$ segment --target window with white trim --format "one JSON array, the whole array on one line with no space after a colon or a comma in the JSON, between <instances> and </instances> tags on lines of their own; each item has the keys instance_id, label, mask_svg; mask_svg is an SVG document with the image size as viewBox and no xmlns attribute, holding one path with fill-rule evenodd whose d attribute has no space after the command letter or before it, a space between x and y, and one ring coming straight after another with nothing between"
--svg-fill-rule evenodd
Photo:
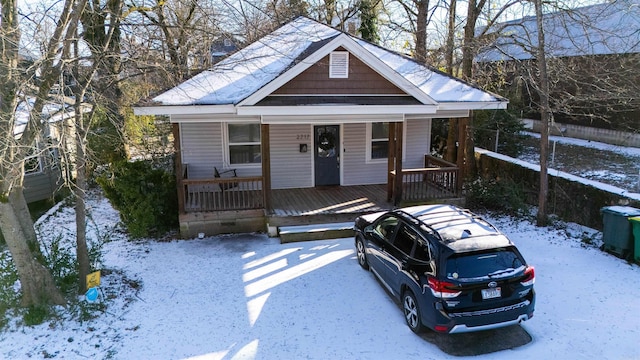
<instances>
[{"instance_id":1,"label":"window with white trim","mask_svg":"<svg viewBox=\"0 0 640 360\"><path fill-rule=\"evenodd\" d=\"M329 78L348 78L349 57L349 53L345 51L335 51L330 54Z\"/></svg>"},{"instance_id":2,"label":"window with white trim","mask_svg":"<svg viewBox=\"0 0 640 360\"><path fill-rule=\"evenodd\" d=\"M257 164L261 163L261 152L260 129L260 123L227 123L228 148L229 165L250 164Z\"/></svg>"},{"instance_id":3,"label":"window with white trim","mask_svg":"<svg viewBox=\"0 0 640 360\"><path fill-rule=\"evenodd\" d=\"M24 165L24 174L32 174L41 173L43 170L41 157L33 149L25 160Z\"/></svg>"},{"instance_id":4,"label":"window with white trim","mask_svg":"<svg viewBox=\"0 0 640 360\"><path fill-rule=\"evenodd\" d=\"M370 159L374 160L377 159L388 159L389 133L389 122L375 122L371 124L370 149Z\"/></svg>"}]
</instances>

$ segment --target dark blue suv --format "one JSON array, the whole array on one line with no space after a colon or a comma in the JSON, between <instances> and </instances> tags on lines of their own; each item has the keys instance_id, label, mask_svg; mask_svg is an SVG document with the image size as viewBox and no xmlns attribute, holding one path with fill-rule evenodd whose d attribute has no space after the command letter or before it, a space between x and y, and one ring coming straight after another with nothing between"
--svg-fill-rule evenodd
<instances>
[{"instance_id":1,"label":"dark blue suv","mask_svg":"<svg viewBox=\"0 0 640 360\"><path fill-rule=\"evenodd\" d=\"M535 280L534 268L528 265L514 244L495 227L480 217L467 210L450 205L423 205L361 216L355 220L355 243L359 265L366 269L370 269L393 296L400 300L408 326L416 333L426 327L442 333L458 333L485 330L517 324L532 318L535 304L535 293L533 287Z\"/></svg>"}]
</instances>

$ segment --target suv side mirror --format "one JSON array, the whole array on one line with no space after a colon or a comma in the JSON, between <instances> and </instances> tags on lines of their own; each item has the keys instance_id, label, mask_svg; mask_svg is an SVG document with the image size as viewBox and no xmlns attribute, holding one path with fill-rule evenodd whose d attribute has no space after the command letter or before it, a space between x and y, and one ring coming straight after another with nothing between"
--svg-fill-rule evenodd
<instances>
[{"instance_id":1,"label":"suv side mirror","mask_svg":"<svg viewBox=\"0 0 640 360\"><path fill-rule=\"evenodd\" d=\"M372 235L373 234L373 230L370 224L369 226L365 227L364 230L364 234L368 236Z\"/></svg>"}]
</instances>

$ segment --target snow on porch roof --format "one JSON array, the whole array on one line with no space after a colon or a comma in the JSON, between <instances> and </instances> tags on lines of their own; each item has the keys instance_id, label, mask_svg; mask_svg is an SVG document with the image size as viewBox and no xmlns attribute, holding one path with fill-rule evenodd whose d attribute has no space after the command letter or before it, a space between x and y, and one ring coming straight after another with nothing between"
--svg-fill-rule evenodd
<instances>
[{"instance_id":1,"label":"snow on porch roof","mask_svg":"<svg viewBox=\"0 0 640 360\"><path fill-rule=\"evenodd\" d=\"M367 55L380 59L387 72L391 71L412 84L419 91L439 103L506 103L506 99L486 92L408 58L304 17L300 17L296 19L216 64L210 69L203 72L152 99L152 103L145 106L235 105L254 94L298 63L303 62L312 54L321 49L332 40L343 34L349 37L359 45L361 51Z\"/></svg>"}]
</instances>

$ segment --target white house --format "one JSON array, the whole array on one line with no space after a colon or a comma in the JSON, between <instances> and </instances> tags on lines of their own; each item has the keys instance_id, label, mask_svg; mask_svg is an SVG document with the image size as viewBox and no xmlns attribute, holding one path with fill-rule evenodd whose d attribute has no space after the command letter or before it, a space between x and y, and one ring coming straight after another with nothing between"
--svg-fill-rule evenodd
<instances>
[{"instance_id":1,"label":"white house","mask_svg":"<svg viewBox=\"0 0 640 360\"><path fill-rule=\"evenodd\" d=\"M506 109L507 99L484 91L409 58L307 18L299 17L199 74L134 109L137 115L168 115L174 126L182 232L186 237L198 232L225 232L224 223L238 224L244 220L258 218L253 224L259 229L281 208L273 202L276 193L292 196L294 189L334 188L335 193L355 186L374 185L388 187L388 199L397 203L411 195L413 200L428 201L459 196L459 178L455 164L448 164L429 158L431 124L434 119L465 118L475 109ZM216 168L219 173L231 170L220 177L214 176ZM422 184L420 188L410 188L409 183ZM426 188L437 189L438 196ZM250 231L251 226L237 227ZM234 172L237 177L224 178Z\"/></svg>"}]
</instances>

